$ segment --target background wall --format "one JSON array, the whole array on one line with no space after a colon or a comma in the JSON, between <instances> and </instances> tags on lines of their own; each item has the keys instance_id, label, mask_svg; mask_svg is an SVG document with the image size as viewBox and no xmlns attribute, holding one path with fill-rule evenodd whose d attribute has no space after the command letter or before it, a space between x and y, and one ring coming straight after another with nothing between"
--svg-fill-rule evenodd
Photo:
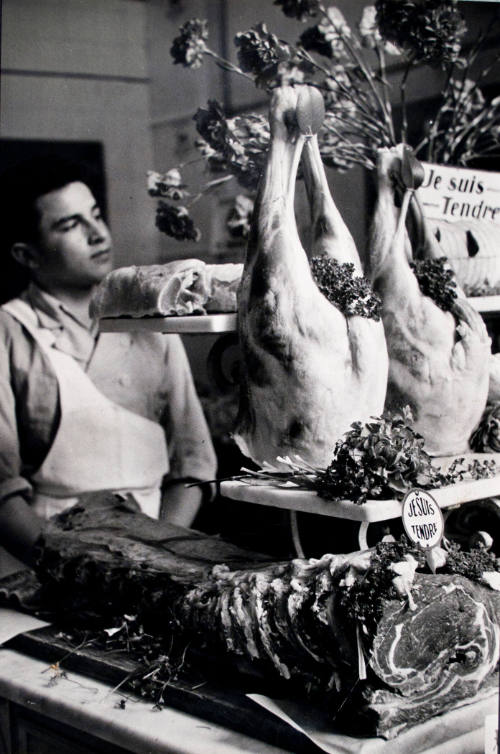
<instances>
[{"instance_id":1,"label":"background wall","mask_svg":"<svg viewBox=\"0 0 500 754\"><path fill-rule=\"evenodd\" d=\"M154 226L154 206L146 191L146 172L152 165L152 143L149 125L149 82L146 49L147 4L136 0L2 0L1 134L3 139L94 141L102 143L110 224L114 234L117 266L132 262L145 263L156 261L159 253L159 235Z\"/></svg>"},{"instance_id":2,"label":"background wall","mask_svg":"<svg viewBox=\"0 0 500 754\"><path fill-rule=\"evenodd\" d=\"M257 108L266 109L266 96L242 78L224 72L207 59L199 70L188 70L171 62L170 47L180 25L192 17L207 18L210 30L209 46L236 63L234 35L264 20L270 31L293 42L306 26L286 17L270 0L58 0L2 0L1 134L4 139L94 141L103 146L110 223L115 237L117 264L146 263L187 256L235 260L243 256L243 246L228 245L223 212L235 190L234 184L219 193L219 197L199 202L193 213L204 234L200 244L179 243L158 233L154 224L156 202L146 194L146 170L164 170L195 158L193 114L210 99L218 99L229 113ZM336 201L361 251L366 241L367 210L371 201L369 181L364 170L354 169L343 174L329 170L329 178ZM441 73L427 69L412 74L408 83L408 101L420 103L439 93L443 80ZM478 30L491 15L492 2L460 2L460 8L468 14L469 27ZM368 0L336 0L349 23L355 27ZM183 170L190 183L202 185L210 178L200 170L200 161ZM389 70L389 81L396 82L398 65ZM399 91L394 86L393 97L397 101Z\"/></svg>"},{"instance_id":3,"label":"background wall","mask_svg":"<svg viewBox=\"0 0 500 754\"><path fill-rule=\"evenodd\" d=\"M208 19L209 25L209 47L233 62L237 62L234 36L239 31L245 31L261 21L265 21L268 31L294 42L305 27L286 16L271 0L182 0L172 3L161 0L148 0L148 48L150 57L152 137L155 162L158 170L163 170L197 157L192 147L196 133L192 118L198 107L205 107L208 99L217 99L229 114L256 109L267 112L267 96L242 77L223 72L208 58L198 70L186 69L179 65L173 65L169 50L181 24L193 17ZM224 212L217 209L221 201L223 209L230 206L224 198L235 194L235 183L219 193L219 199L204 201L193 213L202 230L203 238L201 244L178 244L173 247L163 240L162 245L163 254L169 257L172 252L188 256L206 254L221 260L237 261L243 254L242 248L227 246L227 235L223 226ZM366 179L363 171L355 169L346 174L330 172L329 177L340 209L358 244L364 246L366 227ZM356 23L366 2L362 0L340 0L336 2L351 23ZM183 171L187 179L203 180L199 173L199 163Z\"/></svg>"}]
</instances>

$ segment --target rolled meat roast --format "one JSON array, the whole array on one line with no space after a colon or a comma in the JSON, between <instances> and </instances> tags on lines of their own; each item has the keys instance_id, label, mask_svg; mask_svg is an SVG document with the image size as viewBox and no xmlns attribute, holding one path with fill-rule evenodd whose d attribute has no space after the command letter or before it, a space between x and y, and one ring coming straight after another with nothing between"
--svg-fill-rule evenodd
<instances>
[{"instance_id":1,"label":"rolled meat roast","mask_svg":"<svg viewBox=\"0 0 500 754\"><path fill-rule=\"evenodd\" d=\"M198 259L181 259L162 264L146 265L135 265L117 268L106 275L94 291L89 308L90 316L94 319L125 316L134 317L183 315L232 312L236 312L236 294L244 265L235 263L219 264L208 264Z\"/></svg>"}]
</instances>

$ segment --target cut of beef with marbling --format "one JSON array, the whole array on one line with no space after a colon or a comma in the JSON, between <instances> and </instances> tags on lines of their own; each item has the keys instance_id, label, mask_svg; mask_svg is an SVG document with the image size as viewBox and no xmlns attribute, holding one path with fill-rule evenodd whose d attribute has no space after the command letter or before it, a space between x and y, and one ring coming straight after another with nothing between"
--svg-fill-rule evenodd
<instances>
[{"instance_id":1,"label":"cut of beef with marbling","mask_svg":"<svg viewBox=\"0 0 500 754\"><path fill-rule=\"evenodd\" d=\"M383 734L388 731L397 732L398 728L421 722L437 712L458 705L462 700L473 696L495 668L498 661L500 632L493 605L486 590L459 575L416 575L411 594L416 606L412 611L396 602L388 604L380 621L372 648L370 667L382 684L369 683L363 690L363 699L369 713L377 713L377 731Z\"/></svg>"},{"instance_id":2,"label":"cut of beef with marbling","mask_svg":"<svg viewBox=\"0 0 500 754\"><path fill-rule=\"evenodd\" d=\"M334 725L340 725L339 708L357 730L392 737L404 728L470 700L488 687L499 656L500 594L462 576L417 573L411 588L411 599L396 586L398 569L391 564L402 564L400 545L378 545L377 550L278 562L238 548L215 537L152 520L108 496L99 496L63 514L48 525L37 569L42 583L41 602L59 618L88 627L89 619L106 628L125 614L139 616L147 631L163 637L169 647L174 637L210 658L232 658L235 668L241 662L268 681L281 680L322 707ZM357 625L367 660L367 680L358 678ZM377 558L380 548L385 548L383 566Z\"/></svg>"},{"instance_id":3,"label":"cut of beef with marbling","mask_svg":"<svg viewBox=\"0 0 500 754\"><path fill-rule=\"evenodd\" d=\"M389 354L389 377L386 406L389 411L400 410L407 404L411 407L415 421L415 429L424 437L426 450L433 455L459 454L469 450L468 439L481 418L487 400L489 376L490 342L483 320L467 301L462 292L457 287L457 297L451 311L444 311L428 296L421 292L417 279L410 265L412 250L404 222L412 192L406 192L401 209L397 209L395 181L402 182L402 148L379 150L378 169L378 197L374 217L370 251L374 288L382 298L382 317L385 329ZM427 233L425 223L421 222L425 256L434 258L439 255L431 234Z\"/></svg>"},{"instance_id":4,"label":"cut of beef with marbling","mask_svg":"<svg viewBox=\"0 0 500 754\"><path fill-rule=\"evenodd\" d=\"M276 457L297 454L314 465L325 466L330 461L335 443L355 420L363 421L382 412L385 396L387 372L387 354L382 323L366 317L347 316L321 293L312 276L308 259L299 239L294 212L294 199L297 170L305 142L304 171L308 195L311 203L315 254L324 254L342 262L350 261L360 273L359 259L354 243L331 198L314 134L321 124L322 99L318 92L308 87L283 87L274 91L270 108L271 144L254 211L242 281L238 296L238 324L242 356L241 371L242 389L235 438L243 453L259 464L266 462L277 466Z\"/></svg>"}]
</instances>

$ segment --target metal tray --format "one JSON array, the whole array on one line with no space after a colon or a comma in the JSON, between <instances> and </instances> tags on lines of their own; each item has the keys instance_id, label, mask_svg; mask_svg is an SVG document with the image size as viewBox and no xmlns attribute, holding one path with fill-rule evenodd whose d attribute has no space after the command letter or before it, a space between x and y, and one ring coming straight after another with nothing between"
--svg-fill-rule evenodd
<instances>
[{"instance_id":1,"label":"metal tray","mask_svg":"<svg viewBox=\"0 0 500 754\"><path fill-rule=\"evenodd\" d=\"M195 334L229 332L236 331L237 313L220 313L207 315L172 316L132 317L123 317L103 318L98 321L101 332L125 332L152 331L164 333Z\"/></svg>"}]
</instances>

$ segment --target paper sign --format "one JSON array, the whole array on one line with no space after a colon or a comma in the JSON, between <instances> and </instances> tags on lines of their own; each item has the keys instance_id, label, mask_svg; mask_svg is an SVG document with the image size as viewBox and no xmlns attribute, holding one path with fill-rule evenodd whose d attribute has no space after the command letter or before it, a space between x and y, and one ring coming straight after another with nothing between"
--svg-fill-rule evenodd
<instances>
[{"instance_id":1,"label":"paper sign","mask_svg":"<svg viewBox=\"0 0 500 754\"><path fill-rule=\"evenodd\" d=\"M500 173L496 172L446 166L422 162L425 175L423 184L418 190L418 196L423 208L423 212L426 218L437 220L479 222L500 225Z\"/></svg>"},{"instance_id":2,"label":"paper sign","mask_svg":"<svg viewBox=\"0 0 500 754\"><path fill-rule=\"evenodd\" d=\"M412 543L426 550L438 546L441 540L444 532L444 520L440 507L434 499L428 492L418 489L414 489L405 495L402 507L402 518L405 531Z\"/></svg>"},{"instance_id":3,"label":"paper sign","mask_svg":"<svg viewBox=\"0 0 500 754\"><path fill-rule=\"evenodd\" d=\"M10 608L0 608L0 645L8 641L18 635L32 630L45 627L50 625L50 623Z\"/></svg>"}]
</instances>

